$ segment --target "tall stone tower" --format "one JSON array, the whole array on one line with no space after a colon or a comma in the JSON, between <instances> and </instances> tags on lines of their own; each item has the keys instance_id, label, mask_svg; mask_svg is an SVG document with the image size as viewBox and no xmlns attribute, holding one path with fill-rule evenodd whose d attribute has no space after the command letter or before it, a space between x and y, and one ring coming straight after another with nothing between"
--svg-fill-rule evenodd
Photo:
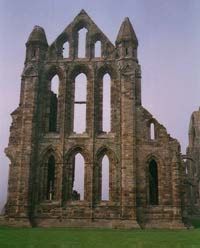
<instances>
[{"instance_id":1,"label":"tall stone tower","mask_svg":"<svg viewBox=\"0 0 200 248\"><path fill-rule=\"evenodd\" d=\"M129 19L125 18L118 33L115 45L112 44L86 13L83 9L73 21L58 37L49 47L43 28L35 26L26 44L26 58L22 78L20 103L17 109L11 114L13 121L11 126L9 143L6 153L11 162L10 167L8 197L6 208L7 219L19 225L56 226L78 226L134 228L144 227L171 228L182 228L182 198L181 191L183 174L179 143L168 134L166 130L141 104L141 71L137 56L138 40ZM82 29L86 29L85 48L85 53L84 57L79 56L79 49L81 45L79 34ZM96 48L97 43L101 44L100 48L101 52L97 57ZM57 90L53 89L55 76L59 85ZM107 97L110 108L104 108ZM77 80L81 73L82 77L81 81ZM105 75L110 79L105 81Z\"/></svg>"},{"instance_id":2,"label":"tall stone tower","mask_svg":"<svg viewBox=\"0 0 200 248\"><path fill-rule=\"evenodd\" d=\"M187 157L188 159L186 163L186 175L188 186L187 184L186 191L186 204L188 212L191 215L200 215L200 108L198 111L194 111L191 116L189 127L189 144L187 150Z\"/></svg>"}]
</instances>

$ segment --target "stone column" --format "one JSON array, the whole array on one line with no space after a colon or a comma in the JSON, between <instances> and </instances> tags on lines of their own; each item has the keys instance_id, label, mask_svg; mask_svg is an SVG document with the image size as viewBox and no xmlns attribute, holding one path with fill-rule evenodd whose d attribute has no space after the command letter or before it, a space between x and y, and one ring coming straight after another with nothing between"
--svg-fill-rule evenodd
<instances>
[{"instance_id":1,"label":"stone column","mask_svg":"<svg viewBox=\"0 0 200 248\"><path fill-rule=\"evenodd\" d=\"M182 219L181 200L181 191L180 193L181 181L180 175L181 163L179 158L178 160L177 154L174 152L172 159L172 166L171 164L172 172L172 196L173 214L173 222L175 223L171 223L177 227L183 227Z\"/></svg>"},{"instance_id":2,"label":"stone column","mask_svg":"<svg viewBox=\"0 0 200 248\"><path fill-rule=\"evenodd\" d=\"M136 152L135 147L136 149L135 124L135 112L134 81L134 77L133 70L130 71L124 70L121 73L121 183L122 181L121 190L121 205L122 209L121 216L124 220L128 220L130 225L133 227L138 227L136 219Z\"/></svg>"},{"instance_id":3,"label":"stone column","mask_svg":"<svg viewBox=\"0 0 200 248\"><path fill-rule=\"evenodd\" d=\"M32 172L31 170L33 166L34 154L34 150L36 142L35 137L36 114L38 82L38 75L34 75L25 78L25 88L24 92L22 109L23 113L22 124L22 131L21 129L22 134L21 153L20 166L19 185L20 183L19 190L18 209L18 213L19 217L25 217L25 218L29 217L31 208L30 207L31 203L32 191L35 186L31 184L34 182Z\"/></svg>"}]
</instances>

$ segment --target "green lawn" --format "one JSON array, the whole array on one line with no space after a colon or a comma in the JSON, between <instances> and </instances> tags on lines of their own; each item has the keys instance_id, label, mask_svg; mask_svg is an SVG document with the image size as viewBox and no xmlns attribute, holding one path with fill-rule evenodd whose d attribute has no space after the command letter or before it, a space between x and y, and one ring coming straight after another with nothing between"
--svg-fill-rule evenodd
<instances>
[{"instance_id":1,"label":"green lawn","mask_svg":"<svg viewBox=\"0 0 200 248\"><path fill-rule=\"evenodd\" d=\"M0 248L38 248L103 248L166 248L200 248L200 230L199 228L191 230L174 231L166 230L132 230L88 229L51 228L46 228L48 229L38 228L29 229L23 228L10 228L0 227Z\"/></svg>"}]
</instances>

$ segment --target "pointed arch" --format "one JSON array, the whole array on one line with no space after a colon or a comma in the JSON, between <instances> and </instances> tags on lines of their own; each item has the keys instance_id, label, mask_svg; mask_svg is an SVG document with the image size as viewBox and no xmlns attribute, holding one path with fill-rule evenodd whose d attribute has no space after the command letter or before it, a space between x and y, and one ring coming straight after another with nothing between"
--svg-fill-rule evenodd
<instances>
[{"instance_id":1,"label":"pointed arch","mask_svg":"<svg viewBox=\"0 0 200 248\"><path fill-rule=\"evenodd\" d=\"M84 200L84 187L85 189L84 183L85 165L85 160L81 153L76 153L73 159L72 178L73 176L72 194L72 200Z\"/></svg>"},{"instance_id":2,"label":"pointed arch","mask_svg":"<svg viewBox=\"0 0 200 248\"><path fill-rule=\"evenodd\" d=\"M79 64L74 65L76 66L72 66L69 72L69 80L74 83L69 85L70 89L71 93L72 91L71 98L71 102L72 102L70 110L71 114L69 115L71 116L70 123L70 131L73 132L74 130L75 118L76 117L73 115L77 113L77 117L84 119L85 129L84 128L80 131L82 132L76 132L79 133L87 132L88 120L87 104L88 100L88 82L93 80L91 79L93 79L91 71L88 66L85 65L81 63ZM75 88L77 75L78 77L80 74L84 74L84 78L86 82L85 84L84 81L82 85L86 85L84 88L84 92L86 92L86 96L84 99L84 101L80 100L75 100L76 89ZM80 114L80 110L76 112L75 111L76 107L84 110L83 114L78 115L79 112ZM79 129L80 123L80 121L78 125L77 125Z\"/></svg>"},{"instance_id":3,"label":"pointed arch","mask_svg":"<svg viewBox=\"0 0 200 248\"><path fill-rule=\"evenodd\" d=\"M100 67L97 72L97 82L95 86L96 88L95 94L95 98L98 99L97 105L96 108L96 115L97 131L100 133L104 132L106 133L113 132L115 128L114 129L115 126L114 121L116 117L114 113L115 113L114 109L116 108L117 104L117 100L116 94L118 94L119 93L115 91L116 70L110 65L105 65L101 67Z\"/></svg>"},{"instance_id":4,"label":"pointed arch","mask_svg":"<svg viewBox=\"0 0 200 248\"><path fill-rule=\"evenodd\" d=\"M94 77L92 77L92 72L88 66L82 63L78 63L80 64L76 64L69 69L69 79L72 81L74 81L77 76L82 73L86 75L87 79L90 80Z\"/></svg>"},{"instance_id":5,"label":"pointed arch","mask_svg":"<svg viewBox=\"0 0 200 248\"><path fill-rule=\"evenodd\" d=\"M65 160L63 172L63 202L65 202L69 200L74 201L86 200L86 194L85 196L86 187L85 183L86 177L85 165L89 163L90 159L89 158L89 154L84 147L79 146L75 146L70 149L69 150L65 156Z\"/></svg>"},{"instance_id":6,"label":"pointed arch","mask_svg":"<svg viewBox=\"0 0 200 248\"><path fill-rule=\"evenodd\" d=\"M77 75L75 79L75 83L74 100L74 120L73 131L76 133L82 133L86 131L86 116L87 98L87 78L85 74L84 73L80 73L82 74Z\"/></svg>"},{"instance_id":7,"label":"pointed arch","mask_svg":"<svg viewBox=\"0 0 200 248\"><path fill-rule=\"evenodd\" d=\"M48 66L45 68L45 71L44 76L47 81L51 81L51 80L55 75L59 75L58 76L61 82L64 79L65 73L62 68L58 66L55 64Z\"/></svg>"},{"instance_id":8,"label":"pointed arch","mask_svg":"<svg viewBox=\"0 0 200 248\"><path fill-rule=\"evenodd\" d=\"M47 177L46 194L46 199L49 200L54 200L55 192L55 159L53 155L51 155L48 160L47 169Z\"/></svg>"},{"instance_id":9,"label":"pointed arch","mask_svg":"<svg viewBox=\"0 0 200 248\"><path fill-rule=\"evenodd\" d=\"M63 90L62 91L63 86L63 82L64 74L63 70L59 67L55 65L50 65L52 66L47 66L45 71L44 76L45 83L42 89L43 91L44 89L44 94L41 94L41 102L43 103L45 111L45 119L44 117L45 122L44 124L45 128L45 132L52 132L54 133L59 132L60 126L60 114L63 107L59 99L62 98Z\"/></svg>"},{"instance_id":10,"label":"pointed arch","mask_svg":"<svg viewBox=\"0 0 200 248\"><path fill-rule=\"evenodd\" d=\"M49 145L45 148L45 149L40 152L39 156L40 158L39 163L43 163L45 161L46 163L47 158L51 155L53 155L58 163L61 163L62 157L61 153L59 151L56 147L51 144Z\"/></svg>"},{"instance_id":11,"label":"pointed arch","mask_svg":"<svg viewBox=\"0 0 200 248\"><path fill-rule=\"evenodd\" d=\"M96 202L105 201L115 201L118 197L119 196L118 192L120 180L119 179L119 169L117 165L118 161L118 160L114 152L109 148L104 146L99 149L96 154L95 164L94 169L94 193L95 197L94 201Z\"/></svg>"},{"instance_id":12,"label":"pointed arch","mask_svg":"<svg viewBox=\"0 0 200 248\"><path fill-rule=\"evenodd\" d=\"M63 45L63 58L69 58L70 50L70 46L68 41L66 41Z\"/></svg>"},{"instance_id":13,"label":"pointed arch","mask_svg":"<svg viewBox=\"0 0 200 248\"><path fill-rule=\"evenodd\" d=\"M102 45L100 40L97 40L94 45L94 57L99 58L97 57L101 57L101 49L102 51L101 47Z\"/></svg>"},{"instance_id":14,"label":"pointed arch","mask_svg":"<svg viewBox=\"0 0 200 248\"><path fill-rule=\"evenodd\" d=\"M100 147L97 151L96 154L96 159L97 161L103 157L105 155L107 155L111 162L114 162L115 164L119 163L119 159L114 151L109 147L105 145L105 146Z\"/></svg>"},{"instance_id":15,"label":"pointed arch","mask_svg":"<svg viewBox=\"0 0 200 248\"><path fill-rule=\"evenodd\" d=\"M102 102L103 100L102 107L102 131L107 133L111 131L111 78L109 74L107 72L103 77L103 91Z\"/></svg>"},{"instance_id":16,"label":"pointed arch","mask_svg":"<svg viewBox=\"0 0 200 248\"><path fill-rule=\"evenodd\" d=\"M78 153L82 153L81 154L84 158L86 163L91 163L91 159L90 154L86 147L82 145L74 145L76 146L72 146L67 152L64 156L65 163L69 163L72 162L72 157Z\"/></svg>"},{"instance_id":17,"label":"pointed arch","mask_svg":"<svg viewBox=\"0 0 200 248\"><path fill-rule=\"evenodd\" d=\"M108 64L106 64L102 66L98 69L97 76L99 80L102 80L104 75L108 73L110 76L112 81L116 79L117 77L117 73L115 69L112 65Z\"/></svg>"},{"instance_id":18,"label":"pointed arch","mask_svg":"<svg viewBox=\"0 0 200 248\"><path fill-rule=\"evenodd\" d=\"M148 120L147 125L148 135L148 139L152 141L153 141L157 139L157 123L155 119L151 118L152 119Z\"/></svg>"},{"instance_id":19,"label":"pointed arch","mask_svg":"<svg viewBox=\"0 0 200 248\"><path fill-rule=\"evenodd\" d=\"M80 30L84 28L88 30L89 31L91 31L91 24L92 24L90 20L87 18L82 19L82 18L80 19L76 22L73 23L72 32L74 34L75 34Z\"/></svg>"},{"instance_id":20,"label":"pointed arch","mask_svg":"<svg viewBox=\"0 0 200 248\"><path fill-rule=\"evenodd\" d=\"M150 138L151 140L155 140L155 124L152 122L150 125Z\"/></svg>"},{"instance_id":21,"label":"pointed arch","mask_svg":"<svg viewBox=\"0 0 200 248\"><path fill-rule=\"evenodd\" d=\"M106 201L104 200L108 201L109 199L109 195L110 191L109 186L109 180L110 182L109 175L110 173L109 172L110 162L108 156L106 154L102 157L101 162L101 200Z\"/></svg>"},{"instance_id":22,"label":"pointed arch","mask_svg":"<svg viewBox=\"0 0 200 248\"><path fill-rule=\"evenodd\" d=\"M62 166L61 165L61 157L53 146L49 146L40 154L40 158L39 162L40 166L39 170L38 175L40 178L40 182L39 180L40 185L39 190L39 198L41 201L50 200L48 201L57 200L60 198L61 183L62 183L59 179L60 176L62 171L61 170Z\"/></svg>"},{"instance_id":23,"label":"pointed arch","mask_svg":"<svg viewBox=\"0 0 200 248\"><path fill-rule=\"evenodd\" d=\"M71 51L70 53L72 39L70 34L69 34L68 30L64 30L56 39L50 46L48 50L48 57L52 59L59 58L59 59L66 58L70 57ZM69 56L66 56L67 55Z\"/></svg>"},{"instance_id":24,"label":"pointed arch","mask_svg":"<svg viewBox=\"0 0 200 248\"><path fill-rule=\"evenodd\" d=\"M86 40L88 30L84 27L80 29L79 28L78 35L78 58L85 58L86 56L86 50L87 38Z\"/></svg>"},{"instance_id":25,"label":"pointed arch","mask_svg":"<svg viewBox=\"0 0 200 248\"><path fill-rule=\"evenodd\" d=\"M50 88L50 96L49 113L49 132L56 132L58 129L57 125L58 113L58 103L59 85L59 78L57 74L51 79Z\"/></svg>"}]
</instances>

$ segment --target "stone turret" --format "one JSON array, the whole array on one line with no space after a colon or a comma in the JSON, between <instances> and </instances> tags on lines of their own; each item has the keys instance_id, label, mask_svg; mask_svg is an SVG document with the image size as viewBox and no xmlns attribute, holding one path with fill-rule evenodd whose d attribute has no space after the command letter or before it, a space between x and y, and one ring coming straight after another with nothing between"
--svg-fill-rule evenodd
<instances>
[{"instance_id":1,"label":"stone turret","mask_svg":"<svg viewBox=\"0 0 200 248\"><path fill-rule=\"evenodd\" d=\"M122 23L116 40L116 45L119 51L118 50L120 59L121 58L124 57L132 57L137 58L137 54L138 40L136 36L135 32L131 23L128 17L126 17Z\"/></svg>"},{"instance_id":2,"label":"stone turret","mask_svg":"<svg viewBox=\"0 0 200 248\"><path fill-rule=\"evenodd\" d=\"M26 44L27 49L26 56L26 62L33 61L43 60L45 57L46 52L48 47L48 45L45 32L43 28L39 26L34 26L33 30L29 36L28 40Z\"/></svg>"}]
</instances>

